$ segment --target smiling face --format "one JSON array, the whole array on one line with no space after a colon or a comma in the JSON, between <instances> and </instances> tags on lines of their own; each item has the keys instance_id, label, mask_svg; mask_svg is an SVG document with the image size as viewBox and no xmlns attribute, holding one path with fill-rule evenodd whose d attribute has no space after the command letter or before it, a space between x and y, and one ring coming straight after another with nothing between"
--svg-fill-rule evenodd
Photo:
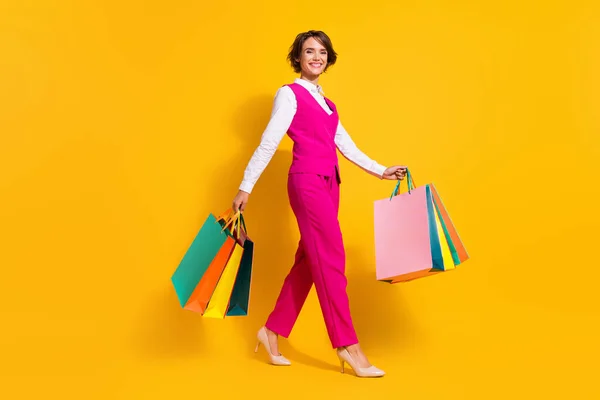
<instances>
[{"instance_id":1,"label":"smiling face","mask_svg":"<svg viewBox=\"0 0 600 400\"><path fill-rule=\"evenodd\" d=\"M315 83L321 74L325 72L337 62L337 54L333 47L329 37L324 31L311 30L306 32L302 32L298 34L288 52L287 59L295 72L301 74L301 77Z\"/></svg>"},{"instance_id":2,"label":"smiling face","mask_svg":"<svg viewBox=\"0 0 600 400\"><path fill-rule=\"evenodd\" d=\"M302 75L307 78L312 80L317 78L322 73L323 73L327 65L328 55L326 47L313 37L309 37L303 44L300 56L297 60L300 64Z\"/></svg>"}]
</instances>

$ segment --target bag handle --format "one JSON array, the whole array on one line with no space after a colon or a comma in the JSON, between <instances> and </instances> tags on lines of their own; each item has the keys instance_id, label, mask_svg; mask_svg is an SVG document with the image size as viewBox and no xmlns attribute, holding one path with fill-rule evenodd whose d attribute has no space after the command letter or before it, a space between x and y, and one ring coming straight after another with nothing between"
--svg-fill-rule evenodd
<instances>
[{"instance_id":1,"label":"bag handle","mask_svg":"<svg viewBox=\"0 0 600 400\"><path fill-rule=\"evenodd\" d=\"M216 217L216 220L219 221L223 220L227 222L230 220L232 213L232 209L231 207L227 209L222 213Z\"/></svg>"},{"instance_id":2,"label":"bag handle","mask_svg":"<svg viewBox=\"0 0 600 400\"><path fill-rule=\"evenodd\" d=\"M221 230L222 232L229 227L231 232L236 238L240 238L240 229L243 225L243 230L247 235L247 229L243 215L241 211L233 212L231 207L224 212L216 218L217 222L224 220L224 225ZM237 229L237 234L235 233Z\"/></svg>"},{"instance_id":3,"label":"bag handle","mask_svg":"<svg viewBox=\"0 0 600 400\"><path fill-rule=\"evenodd\" d=\"M416 186L415 187L414 181L412 177L412 175L409 169L407 167L406 181L407 179L408 192L410 195L411 190L414 190ZM399 193L400 186L402 181L398 180L396 185L390 197L390 201L395 195L396 197Z\"/></svg>"}]
</instances>

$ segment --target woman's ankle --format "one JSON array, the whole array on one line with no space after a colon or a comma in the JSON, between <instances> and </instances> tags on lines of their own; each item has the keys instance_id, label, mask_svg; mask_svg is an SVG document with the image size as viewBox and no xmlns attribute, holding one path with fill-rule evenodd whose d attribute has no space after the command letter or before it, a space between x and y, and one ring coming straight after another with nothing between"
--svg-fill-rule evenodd
<instances>
[{"instance_id":1,"label":"woman's ankle","mask_svg":"<svg viewBox=\"0 0 600 400\"><path fill-rule=\"evenodd\" d=\"M346 350L352 352L356 351L360 351L360 347L358 343L354 344L341 346L336 348L336 350L341 351Z\"/></svg>"},{"instance_id":2,"label":"woman's ankle","mask_svg":"<svg viewBox=\"0 0 600 400\"><path fill-rule=\"evenodd\" d=\"M272 335L276 337L280 336L274 331L265 326L265 330L268 335Z\"/></svg>"}]
</instances>

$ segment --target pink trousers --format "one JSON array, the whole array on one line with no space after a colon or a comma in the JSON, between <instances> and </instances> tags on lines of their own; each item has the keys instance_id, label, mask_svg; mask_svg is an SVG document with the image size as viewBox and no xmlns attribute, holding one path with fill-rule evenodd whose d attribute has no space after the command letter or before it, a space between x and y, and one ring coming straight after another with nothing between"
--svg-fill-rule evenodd
<instances>
[{"instance_id":1,"label":"pink trousers","mask_svg":"<svg viewBox=\"0 0 600 400\"><path fill-rule=\"evenodd\" d=\"M339 184L335 174L327 177L313 174L290 174L288 178L288 193L291 206L296 218L300 232L300 240L293 265L285 280L273 310L267 319L266 327L285 338L289 336L312 286L314 284L331 344L335 348L358 343L350 313L349 300L346 292L347 284L345 273L345 252L338 218L339 202Z\"/></svg>"}]
</instances>

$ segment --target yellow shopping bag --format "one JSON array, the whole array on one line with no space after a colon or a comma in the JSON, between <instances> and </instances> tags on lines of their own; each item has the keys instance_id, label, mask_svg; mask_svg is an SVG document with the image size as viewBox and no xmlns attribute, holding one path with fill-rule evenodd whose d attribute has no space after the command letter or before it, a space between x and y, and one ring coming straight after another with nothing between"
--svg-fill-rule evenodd
<instances>
[{"instance_id":1,"label":"yellow shopping bag","mask_svg":"<svg viewBox=\"0 0 600 400\"><path fill-rule=\"evenodd\" d=\"M444 270L448 270L456 268L455 264L454 264L450 248L448 242L445 237L440 217L438 210L434 210L437 232L438 239L440 243Z\"/></svg>"}]
</instances>

